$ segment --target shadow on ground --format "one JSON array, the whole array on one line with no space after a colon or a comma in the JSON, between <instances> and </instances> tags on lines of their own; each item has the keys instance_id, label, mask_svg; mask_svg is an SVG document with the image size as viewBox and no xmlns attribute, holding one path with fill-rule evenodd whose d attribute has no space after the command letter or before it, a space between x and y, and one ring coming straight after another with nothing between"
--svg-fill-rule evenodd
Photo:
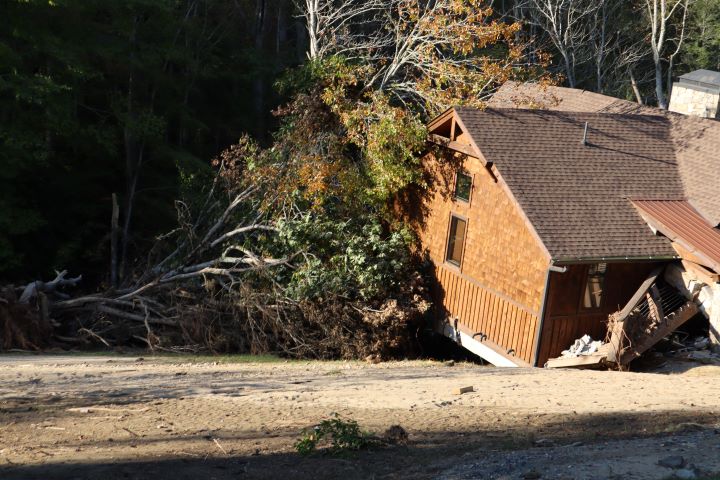
<instances>
[{"instance_id":1,"label":"shadow on ground","mask_svg":"<svg viewBox=\"0 0 720 480\"><path fill-rule=\"evenodd\" d=\"M541 425L516 426L512 428L488 427L484 432L424 432L413 435L409 446L394 446L371 451L353 452L337 457L319 453L305 458L292 451L249 455L233 454L222 456L211 453L192 453L179 458L127 459L91 463L71 462L0 466L0 478L4 480L67 480L94 479L109 480L132 479L171 480L200 479L280 479L284 480L307 479L424 479L437 478L440 473L468 462L484 462L495 459L503 452L528 449L539 451L550 446L573 448L577 444L590 445L636 438L657 438L658 444L673 435L696 431L712 433L712 427L717 419L713 412L664 411L649 413L624 413L585 415L567 415ZM235 439L252 442L251 432L236 432L218 437L224 442ZM138 455L143 455L144 447L157 440L152 438L135 439ZM98 446L109 449L122 443L116 441L111 444L101 442Z\"/></svg>"}]
</instances>

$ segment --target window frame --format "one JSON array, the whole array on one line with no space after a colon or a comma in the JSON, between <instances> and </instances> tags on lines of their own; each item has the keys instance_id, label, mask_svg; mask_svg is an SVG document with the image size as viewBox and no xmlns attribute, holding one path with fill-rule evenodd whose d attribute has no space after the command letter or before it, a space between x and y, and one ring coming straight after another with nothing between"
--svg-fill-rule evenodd
<instances>
[{"instance_id":1,"label":"window frame","mask_svg":"<svg viewBox=\"0 0 720 480\"><path fill-rule=\"evenodd\" d=\"M469 205L471 202L473 196L474 184L474 175L464 169L460 169L455 172L453 187L453 200L458 201L465 203ZM462 174L470 179L470 186L467 200L466 199L458 196L457 193L458 180Z\"/></svg>"},{"instance_id":2,"label":"window frame","mask_svg":"<svg viewBox=\"0 0 720 480\"><path fill-rule=\"evenodd\" d=\"M446 236L446 239L444 251L444 264L461 272L464 261L465 250L468 228L469 222L468 217L452 212L450 214ZM457 263L449 258L450 248L450 243L452 231L452 224L454 219L455 219L465 222L465 228L460 253L460 261Z\"/></svg>"},{"instance_id":3,"label":"window frame","mask_svg":"<svg viewBox=\"0 0 720 480\"><path fill-rule=\"evenodd\" d=\"M604 308L606 300L606 282L610 264L607 262L596 262L586 266L583 285L581 289L580 301L579 302L579 311L590 312L595 312L600 311ZM594 266L597 268L600 265L605 265L604 271L601 275L602 280L600 284L600 298L597 306L591 306L589 307L585 306L585 299L588 292L589 283L591 276L590 270ZM596 272L593 276L597 276Z\"/></svg>"}]
</instances>

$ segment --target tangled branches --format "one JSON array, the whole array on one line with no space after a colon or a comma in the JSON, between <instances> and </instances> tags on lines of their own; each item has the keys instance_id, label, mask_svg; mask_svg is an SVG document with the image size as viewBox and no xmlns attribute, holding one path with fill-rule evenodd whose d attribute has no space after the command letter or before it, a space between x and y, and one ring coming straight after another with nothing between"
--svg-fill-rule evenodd
<instances>
[{"instance_id":1,"label":"tangled branches","mask_svg":"<svg viewBox=\"0 0 720 480\"><path fill-rule=\"evenodd\" d=\"M404 235L385 231L378 222L364 217L343 221L267 201L274 191L270 184L251 180L238 156L248 151L242 148L220 162L219 172L205 197L193 209L190 203L178 202L178 228L158 239L147 260L137 267L132 281L120 288L72 298L59 289L77 284L81 278L67 279L64 271L52 282L34 282L26 287L19 303L26 303L25 313L41 310L43 302L47 314L39 316L39 337L76 345L91 344L109 347L133 345L166 351L276 352L295 357L335 358L386 357L411 353L415 345L413 331L418 329L428 306L421 277L412 275ZM32 342L18 332L2 347L41 348L48 342ZM4 329L16 328L18 322L4 321Z\"/></svg>"}]
</instances>

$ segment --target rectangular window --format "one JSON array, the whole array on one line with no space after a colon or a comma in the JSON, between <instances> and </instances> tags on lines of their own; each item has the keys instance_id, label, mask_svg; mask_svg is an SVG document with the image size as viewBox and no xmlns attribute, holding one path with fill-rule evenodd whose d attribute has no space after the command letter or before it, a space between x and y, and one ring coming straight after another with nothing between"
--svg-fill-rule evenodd
<instances>
[{"instance_id":1,"label":"rectangular window","mask_svg":"<svg viewBox=\"0 0 720 480\"><path fill-rule=\"evenodd\" d=\"M468 174L464 172L457 172L455 184L455 190L454 194L455 198L468 202L470 201L470 198L472 186L472 177Z\"/></svg>"},{"instance_id":2,"label":"rectangular window","mask_svg":"<svg viewBox=\"0 0 720 480\"><path fill-rule=\"evenodd\" d=\"M589 265L583 301L583 307L587 309L599 309L602 304L603 292L606 270L607 272L607 263L598 263L598 264Z\"/></svg>"},{"instance_id":3,"label":"rectangular window","mask_svg":"<svg viewBox=\"0 0 720 480\"><path fill-rule=\"evenodd\" d=\"M447 261L455 265L460 266L462 259L463 248L466 231L466 221L456 216L452 216L451 219L446 258Z\"/></svg>"}]
</instances>

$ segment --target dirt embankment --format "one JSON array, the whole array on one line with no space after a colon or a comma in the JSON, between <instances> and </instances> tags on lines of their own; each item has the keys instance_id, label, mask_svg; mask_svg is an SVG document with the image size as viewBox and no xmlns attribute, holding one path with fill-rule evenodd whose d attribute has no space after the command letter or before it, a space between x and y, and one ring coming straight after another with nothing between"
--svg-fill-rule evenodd
<instances>
[{"instance_id":1,"label":"dirt embankment","mask_svg":"<svg viewBox=\"0 0 720 480\"><path fill-rule=\"evenodd\" d=\"M487 368L469 364L450 366L434 362L392 362L375 365L353 362L309 362L240 364L182 363L161 359L57 357L0 357L0 478L173 478L494 478L495 473L515 475L533 466L510 455L530 459L548 445L564 449L565 462L581 463L582 448L664 433L662 437L641 440L659 445L655 456L673 453L667 435L691 429L709 436L720 412L720 366L703 366L670 374ZM292 447L302 430L335 413L358 421L363 428L376 433L399 423L410 435L409 445L337 458L327 456L299 457ZM472 466L493 464L483 458L501 463L477 477ZM473 393L452 395L454 388L473 385ZM628 449L617 445L610 447L618 456ZM695 465L698 469L712 470L713 465ZM705 439L697 452L713 442ZM657 460L644 455L654 465Z\"/></svg>"}]
</instances>

